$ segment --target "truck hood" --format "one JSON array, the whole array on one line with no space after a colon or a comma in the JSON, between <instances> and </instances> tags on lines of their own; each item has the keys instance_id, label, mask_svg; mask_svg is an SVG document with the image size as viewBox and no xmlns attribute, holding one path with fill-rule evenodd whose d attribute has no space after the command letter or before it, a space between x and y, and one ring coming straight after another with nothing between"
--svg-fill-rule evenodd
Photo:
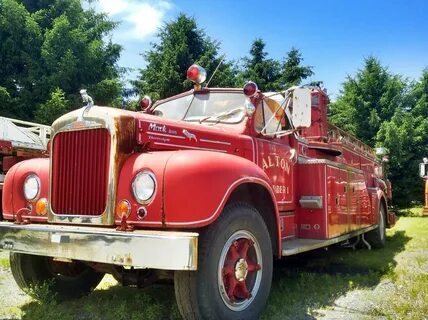
<instances>
[{"instance_id":1,"label":"truck hood","mask_svg":"<svg viewBox=\"0 0 428 320\"><path fill-rule=\"evenodd\" d=\"M229 125L213 124L172 120L150 115L139 114L136 118L137 143L151 150L195 150L219 152L232 154L245 157L251 159L253 152L252 139L242 133L245 129L245 125L241 124Z\"/></svg>"}]
</instances>

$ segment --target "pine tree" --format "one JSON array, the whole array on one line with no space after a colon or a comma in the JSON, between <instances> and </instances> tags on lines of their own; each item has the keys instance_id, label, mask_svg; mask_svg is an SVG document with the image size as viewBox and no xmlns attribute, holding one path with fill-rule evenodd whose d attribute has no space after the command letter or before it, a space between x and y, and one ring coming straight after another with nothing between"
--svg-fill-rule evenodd
<instances>
[{"instance_id":1,"label":"pine tree","mask_svg":"<svg viewBox=\"0 0 428 320\"><path fill-rule=\"evenodd\" d=\"M405 109L397 109L390 121L386 121L382 124L377 136L377 145L386 147L390 153L390 160L388 164L388 177L393 182L394 198L394 203L403 206L409 206L412 201L423 201L423 189L422 180L418 175L418 165L428 154L428 69L425 69L422 73L420 80L412 86L410 91L406 98L409 103Z\"/></svg>"},{"instance_id":2,"label":"pine tree","mask_svg":"<svg viewBox=\"0 0 428 320\"><path fill-rule=\"evenodd\" d=\"M250 56L243 59L243 70L239 74L237 78L237 86L243 86L247 80L255 82L260 90L265 91L274 91L278 89L278 84L277 82L279 78L280 68L279 62L275 60L267 58L268 54L265 50L265 44L262 39L258 38L252 44L250 51Z\"/></svg>"},{"instance_id":3,"label":"pine tree","mask_svg":"<svg viewBox=\"0 0 428 320\"><path fill-rule=\"evenodd\" d=\"M133 84L140 93L150 95L153 100L162 99L183 92L192 88L192 83L186 79L186 71L194 63L199 64L206 69L209 78L222 59L218 52L219 50L219 43L210 39L197 25L196 20L181 13L176 19L166 24L157 35L159 42L152 44L152 48L143 54L147 64L144 68L140 70L140 78ZM210 86L214 87L218 86L223 87L232 86L234 78L233 70L229 62L223 61L211 82Z\"/></svg>"},{"instance_id":4,"label":"pine tree","mask_svg":"<svg viewBox=\"0 0 428 320\"><path fill-rule=\"evenodd\" d=\"M292 48L287 54L282 66L280 81L284 88L288 88L292 86L299 85L306 79L314 74L312 66L302 66L301 64L303 61L302 53L296 48L292 47Z\"/></svg>"},{"instance_id":5,"label":"pine tree","mask_svg":"<svg viewBox=\"0 0 428 320\"><path fill-rule=\"evenodd\" d=\"M97 14L91 10L84 10L79 0L70 0L66 1L58 0L38 0L34 1L24 0L2 0L0 7L0 38L2 42L0 48L0 86L4 88L9 96L8 103L0 107L1 114L27 120L32 120L37 108L45 104L59 88L64 92L65 98L69 103L66 110L81 106L79 91L82 87L87 88L89 93L105 80L117 80L119 71L115 64L118 60L121 48L117 45L106 39L116 25L103 14Z\"/></svg>"},{"instance_id":6,"label":"pine tree","mask_svg":"<svg viewBox=\"0 0 428 320\"><path fill-rule=\"evenodd\" d=\"M403 109L406 105L405 93L406 85L400 76L391 74L387 69L380 64L379 60L373 57L365 59L364 68L358 71L355 77L348 76L346 80L343 84L343 88L337 101L330 105L330 121L341 128L350 132L368 144L374 146L376 135L381 125L385 121L389 121L397 109Z\"/></svg>"}]
</instances>

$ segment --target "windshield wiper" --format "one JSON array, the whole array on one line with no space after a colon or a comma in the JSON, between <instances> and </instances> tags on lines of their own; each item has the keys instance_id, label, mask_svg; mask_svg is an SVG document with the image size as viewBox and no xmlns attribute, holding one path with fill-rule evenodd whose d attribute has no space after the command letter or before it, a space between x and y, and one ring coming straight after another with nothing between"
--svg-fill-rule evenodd
<instances>
[{"instance_id":1,"label":"windshield wiper","mask_svg":"<svg viewBox=\"0 0 428 320\"><path fill-rule=\"evenodd\" d=\"M242 107L240 107L238 108L232 109L228 111L224 112L214 115L199 119L199 123L205 122L205 121L209 120L220 121L233 115L239 113L237 112L242 112L246 110Z\"/></svg>"}]
</instances>

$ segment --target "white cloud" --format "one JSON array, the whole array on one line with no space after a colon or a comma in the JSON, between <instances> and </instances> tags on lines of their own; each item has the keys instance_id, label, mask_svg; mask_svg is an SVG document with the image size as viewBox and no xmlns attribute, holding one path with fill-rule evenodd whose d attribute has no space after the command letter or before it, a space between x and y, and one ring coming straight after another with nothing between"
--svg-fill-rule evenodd
<instances>
[{"instance_id":1,"label":"white cloud","mask_svg":"<svg viewBox=\"0 0 428 320\"><path fill-rule=\"evenodd\" d=\"M95 6L98 11L106 13L115 20L123 22L120 26L118 36L123 39L124 38L142 41L155 34L161 25L165 17L166 12L172 8L172 4L166 0L151 2L153 1L141 0L100 0L96 2Z\"/></svg>"}]
</instances>

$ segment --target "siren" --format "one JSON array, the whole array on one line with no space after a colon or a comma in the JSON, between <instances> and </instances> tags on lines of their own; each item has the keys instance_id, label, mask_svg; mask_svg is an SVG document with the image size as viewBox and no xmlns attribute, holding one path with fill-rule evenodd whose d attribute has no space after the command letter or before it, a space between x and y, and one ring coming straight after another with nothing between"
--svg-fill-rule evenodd
<instances>
[{"instance_id":1,"label":"siren","mask_svg":"<svg viewBox=\"0 0 428 320\"><path fill-rule=\"evenodd\" d=\"M249 81L244 85L243 91L246 96L250 98L254 96L257 93L258 89L257 84L255 82Z\"/></svg>"},{"instance_id":2,"label":"siren","mask_svg":"<svg viewBox=\"0 0 428 320\"><path fill-rule=\"evenodd\" d=\"M206 80L206 70L200 66L195 64L194 64L190 66L187 71L187 79L195 83L197 89L200 89L201 84Z\"/></svg>"},{"instance_id":3,"label":"siren","mask_svg":"<svg viewBox=\"0 0 428 320\"><path fill-rule=\"evenodd\" d=\"M145 111L151 106L152 102L150 97L146 95L147 96L145 96L140 100L139 104L142 111Z\"/></svg>"}]
</instances>

